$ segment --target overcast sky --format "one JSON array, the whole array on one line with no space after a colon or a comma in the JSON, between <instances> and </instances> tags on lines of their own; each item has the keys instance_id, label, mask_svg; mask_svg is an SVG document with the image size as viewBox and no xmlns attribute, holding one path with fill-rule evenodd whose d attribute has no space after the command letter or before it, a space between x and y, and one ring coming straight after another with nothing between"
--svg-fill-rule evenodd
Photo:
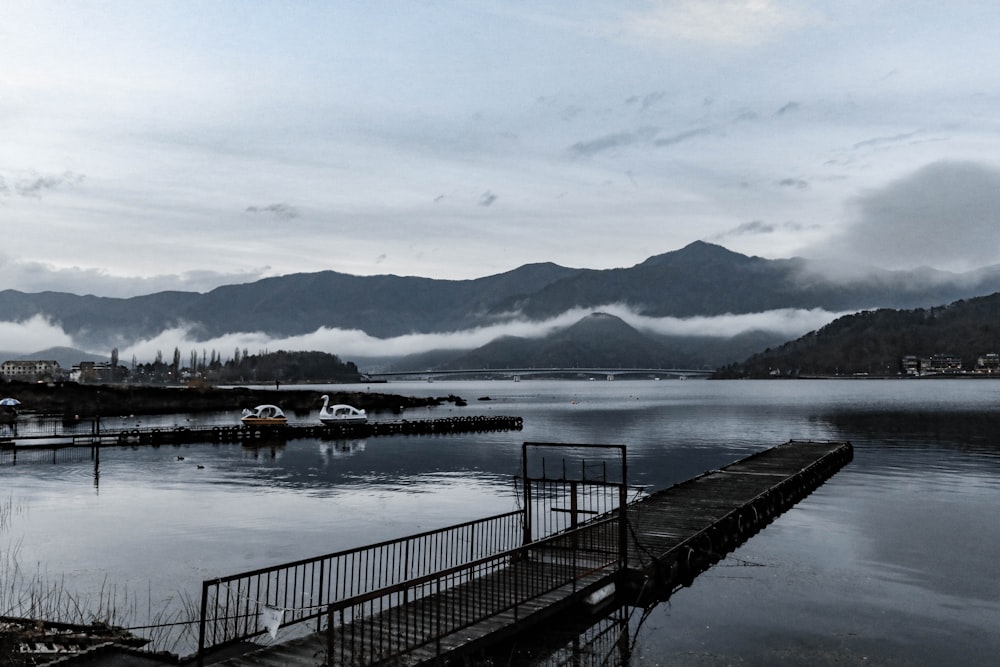
<instances>
[{"instance_id":1,"label":"overcast sky","mask_svg":"<svg viewBox=\"0 0 1000 667\"><path fill-rule=\"evenodd\" d=\"M984 2L786 2L782 0L555 2L402 1L398 2L86 1L5 0L0 33L0 287L123 296L173 289L202 290L270 275L331 270L361 275L388 273L453 279L481 277L543 260L586 269L629 266L700 239L769 259L801 255L898 267L925 265L959 271L1000 262L1000 3Z\"/></svg>"}]
</instances>

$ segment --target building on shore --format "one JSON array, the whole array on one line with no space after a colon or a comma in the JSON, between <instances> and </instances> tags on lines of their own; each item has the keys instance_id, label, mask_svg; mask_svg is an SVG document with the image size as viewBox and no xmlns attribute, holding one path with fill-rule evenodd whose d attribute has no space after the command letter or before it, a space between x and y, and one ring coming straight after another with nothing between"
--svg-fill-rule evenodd
<instances>
[{"instance_id":1,"label":"building on shore","mask_svg":"<svg viewBox=\"0 0 1000 667\"><path fill-rule=\"evenodd\" d=\"M939 353L928 356L904 355L900 361L902 374L906 376L940 375L969 374L986 375L1000 374L1000 353L986 353L977 357L974 368L963 368L961 357L954 354Z\"/></svg>"},{"instance_id":2,"label":"building on shore","mask_svg":"<svg viewBox=\"0 0 1000 667\"><path fill-rule=\"evenodd\" d=\"M8 360L0 363L0 376L7 380L22 380L31 381L60 379L63 375L62 369L57 361L53 360Z\"/></svg>"}]
</instances>

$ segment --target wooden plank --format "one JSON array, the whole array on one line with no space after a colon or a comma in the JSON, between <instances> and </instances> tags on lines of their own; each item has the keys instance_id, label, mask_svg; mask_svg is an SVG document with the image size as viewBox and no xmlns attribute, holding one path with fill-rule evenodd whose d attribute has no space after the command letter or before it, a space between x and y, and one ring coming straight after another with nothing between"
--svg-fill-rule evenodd
<instances>
[{"instance_id":1,"label":"wooden plank","mask_svg":"<svg viewBox=\"0 0 1000 667\"><path fill-rule=\"evenodd\" d=\"M609 582L615 571L600 568L602 553L580 551L577 564L593 563L593 570L577 570L577 582L548 590L544 583L565 575L567 547L556 550L532 549L532 558L514 562L502 570L456 584L441 592L392 608L337 629L338 636L354 636L353 645L339 646L329 665L361 667L374 655L403 666L441 661L441 654L457 654L537 624L579 598L587 591ZM692 552L688 546L704 535L740 539L739 532L752 534L775 513L786 509L850 458L849 443L813 443L792 441L653 494L630 505L626 513L634 546L630 548L629 567L638 572L655 570L661 562L670 563L681 553L687 558ZM325 655L326 633L318 633L219 663L231 667L311 666L321 664ZM444 606L440 614L459 627L436 640L428 636L437 605ZM518 599L516 610L506 602L515 591ZM402 646L409 646L402 655L397 655ZM607 531L609 526L599 525L594 528Z\"/></svg>"}]
</instances>

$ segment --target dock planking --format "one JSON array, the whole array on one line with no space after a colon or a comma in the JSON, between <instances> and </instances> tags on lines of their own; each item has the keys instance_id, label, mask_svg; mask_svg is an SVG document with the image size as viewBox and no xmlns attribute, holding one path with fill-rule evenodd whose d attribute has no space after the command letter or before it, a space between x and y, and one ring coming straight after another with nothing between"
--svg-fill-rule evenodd
<instances>
[{"instance_id":1,"label":"dock planking","mask_svg":"<svg viewBox=\"0 0 1000 667\"><path fill-rule=\"evenodd\" d=\"M333 636L325 630L212 663L232 667L264 667L283 665L365 665L389 660L398 665L417 665L463 661L540 624L565 610L583 605L587 595L614 582L619 603L640 604L666 599L822 484L852 459L852 446L845 442L790 441L649 495L627 505L625 512L629 535L627 554L618 554L619 561L598 549L576 553L566 545L606 545L616 531L617 516L592 520L576 530L522 547L504 566L480 576L463 575L445 588L354 620L332 623ZM450 628L429 638L423 631L429 613L450 617Z\"/></svg>"},{"instance_id":2,"label":"dock planking","mask_svg":"<svg viewBox=\"0 0 1000 667\"><path fill-rule=\"evenodd\" d=\"M631 539L628 571L631 582L654 596L664 598L756 533L815 489L853 458L853 447L847 442L790 441L655 493L629 505L627 512Z\"/></svg>"},{"instance_id":3,"label":"dock planking","mask_svg":"<svg viewBox=\"0 0 1000 667\"><path fill-rule=\"evenodd\" d=\"M484 642L488 644L508 638L524 627L535 626L566 610L587 594L604 584L616 569L582 569L576 572L572 583L552 588L541 594L532 594L532 586L522 586L523 601L514 609L504 605L494 609L488 602L491 590L510 590L518 585L511 582L544 581L556 575L543 563L524 560L512 564L507 571L462 584L442 593L441 602L453 610L462 605L461 611L452 611L456 616L483 619L468 623L458 623L456 629L432 641L425 641L411 629L420 626L427 613L427 603L419 601L393 608L340 631L351 634L352 639L338 644L331 661L327 660L328 635L324 630L211 664L233 667L264 667L290 665L342 665L349 666L381 663L388 659L395 665L419 665L451 660L474 653ZM481 607L474 610L468 608L468 599L480 600Z\"/></svg>"}]
</instances>

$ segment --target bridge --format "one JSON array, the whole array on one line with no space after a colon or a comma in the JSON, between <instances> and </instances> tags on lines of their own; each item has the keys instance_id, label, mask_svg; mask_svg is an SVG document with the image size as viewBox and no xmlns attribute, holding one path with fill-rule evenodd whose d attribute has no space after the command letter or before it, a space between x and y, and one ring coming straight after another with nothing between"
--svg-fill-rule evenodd
<instances>
[{"instance_id":1,"label":"bridge","mask_svg":"<svg viewBox=\"0 0 1000 667\"><path fill-rule=\"evenodd\" d=\"M676 378L699 377L707 377L713 374L715 370L668 368L630 368L582 367L556 367L536 368L526 367L524 368L502 368L452 369L448 370L434 369L411 371L367 372L362 375L372 380L406 379L429 380L436 378L471 378L494 379L499 378L517 380L523 377L550 376L613 380L620 376L639 376L658 379L668 377Z\"/></svg>"},{"instance_id":2,"label":"bridge","mask_svg":"<svg viewBox=\"0 0 1000 667\"><path fill-rule=\"evenodd\" d=\"M663 601L814 490L853 458L850 443L790 441L629 503L625 446L543 443L523 443L522 506L520 510L373 545L203 581L197 663L230 667L325 666L468 664L476 657L489 657L499 644L573 609L604 610ZM269 634L273 640L282 634L282 642L263 647L253 640Z\"/></svg>"}]
</instances>

